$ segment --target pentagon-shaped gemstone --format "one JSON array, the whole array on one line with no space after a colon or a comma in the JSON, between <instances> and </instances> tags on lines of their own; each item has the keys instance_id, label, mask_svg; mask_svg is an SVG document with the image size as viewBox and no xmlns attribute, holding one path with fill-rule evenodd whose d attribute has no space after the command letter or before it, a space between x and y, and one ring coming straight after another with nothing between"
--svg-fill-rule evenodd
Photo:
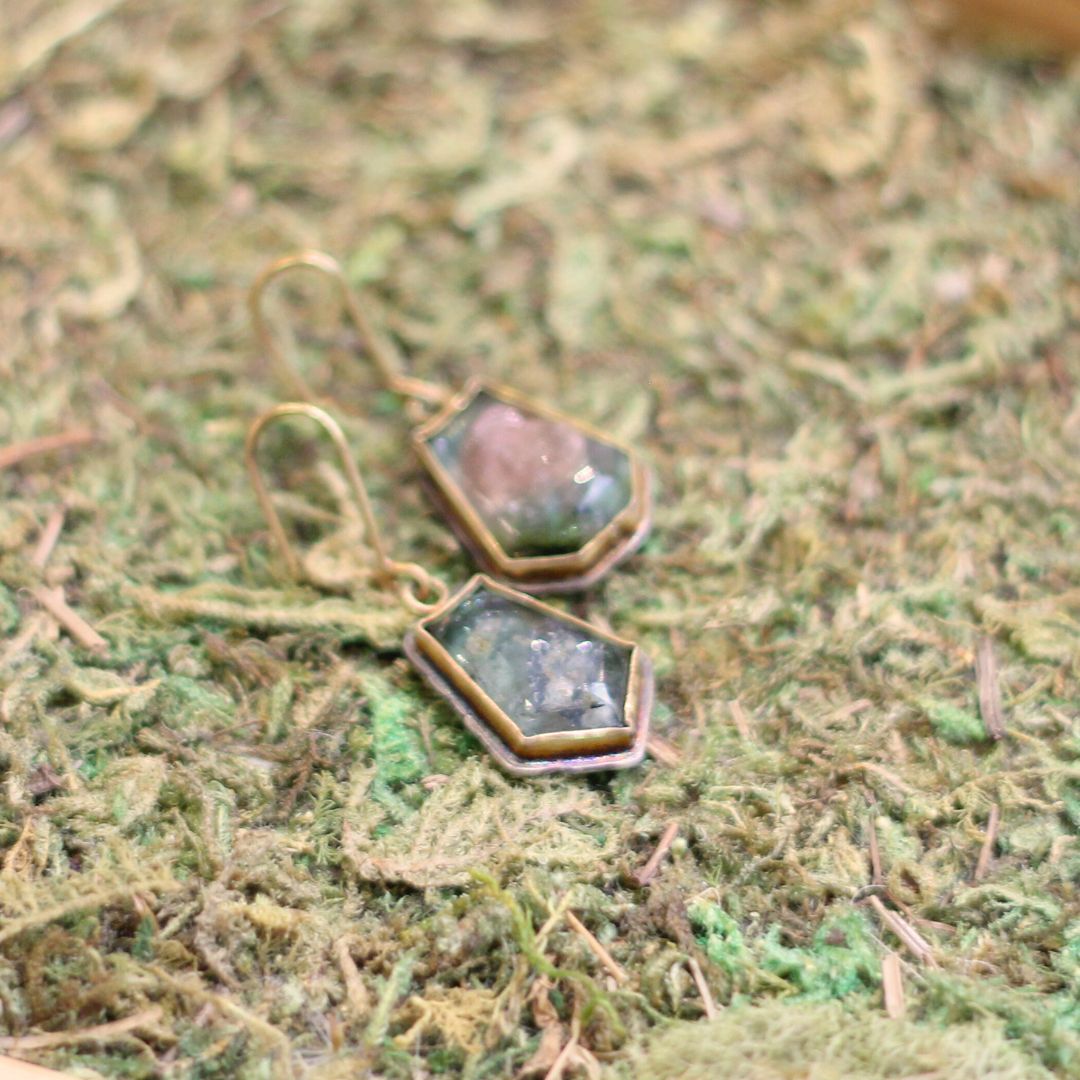
<instances>
[{"instance_id":1,"label":"pentagon-shaped gemstone","mask_svg":"<svg viewBox=\"0 0 1080 1080\"><path fill-rule=\"evenodd\" d=\"M633 494L633 468L629 455L621 448L592 437L575 425L531 412L526 406L502 400L488 390L479 390L466 406L426 440L429 448L509 558L574 554L603 530L630 504Z\"/></svg>"},{"instance_id":2,"label":"pentagon-shaped gemstone","mask_svg":"<svg viewBox=\"0 0 1080 1080\"><path fill-rule=\"evenodd\" d=\"M608 639L580 623L481 584L452 608L426 624L426 630L525 737L568 734L603 729L625 729L621 735L614 731L614 743L627 744L632 738L633 717L628 723L626 708L633 646Z\"/></svg>"}]
</instances>

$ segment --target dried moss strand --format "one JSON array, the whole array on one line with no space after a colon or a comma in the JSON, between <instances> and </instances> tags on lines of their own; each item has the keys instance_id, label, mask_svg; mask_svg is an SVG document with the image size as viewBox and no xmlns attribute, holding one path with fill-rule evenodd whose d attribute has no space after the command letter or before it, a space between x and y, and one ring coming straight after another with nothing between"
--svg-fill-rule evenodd
<instances>
[{"instance_id":1,"label":"dried moss strand","mask_svg":"<svg viewBox=\"0 0 1080 1080\"><path fill-rule=\"evenodd\" d=\"M78 1029L34 1035L11 1037L0 1037L0 1050L27 1052L86 1042L104 1043L127 1036L129 1033L154 1026L163 1017L163 1009L158 1006L153 1006L132 1016L107 1023Z\"/></svg>"},{"instance_id":2,"label":"dried moss strand","mask_svg":"<svg viewBox=\"0 0 1080 1080\"><path fill-rule=\"evenodd\" d=\"M0 928L0 947L27 932L83 911L94 910L123 902L132 902L139 893L163 895L182 889L182 885L170 878L152 878L120 887L88 893L9 921Z\"/></svg>"}]
</instances>

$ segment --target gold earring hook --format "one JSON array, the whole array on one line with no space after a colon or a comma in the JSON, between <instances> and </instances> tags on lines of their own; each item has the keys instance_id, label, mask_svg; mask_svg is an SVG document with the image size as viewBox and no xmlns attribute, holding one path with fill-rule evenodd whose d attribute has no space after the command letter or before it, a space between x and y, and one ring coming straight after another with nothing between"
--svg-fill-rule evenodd
<instances>
[{"instance_id":1,"label":"gold earring hook","mask_svg":"<svg viewBox=\"0 0 1080 1080\"><path fill-rule=\"evenodd\" d=\"M249 428L245 442L245 463L260 506L270 528L274 542L285 563L290 577L298 581L304 576L300 560L287 536L258 464L257 449L262 434L271 423L288 416L303 416L315 421L328 434L338 453L354 500L364 525L366 538L376 556L376 581L385 586L397 581L399 594L406 606L415 612L429 612L439 607L448 596L447 586L416 563L402 563L390 558L376 523L370 500L355 460L350 452L345 435L335 419L321 407L305 402L290 402L273 407L256 418ZM424 601L420 595L435 595L435 601Z\"/></svg>"},{"instance_id":2,"label":"gold earring hook","mask_svg":"<svg viewBox=\"0 0 1080 1080\"><path fill-rule=\"evenodd\" d=\"M349 284L341 265L328 254L314 250L307 250L280 258L270 264L259 274L250 291L248 302L252 324L259 342L269 355L279 378L290 387L290 391L306 402L316 402L318 398L295 368L289 363L269 326L263 307L264 294L272 281L290 270L300 268L318 271L336 284L340 300L350 320L357 329L385 387L407 398L434 405L444 404L450 396L442 387L402 374L398 369L394 356L386 344L375 332L356 293Z\"/></svg>"}]
</instances>

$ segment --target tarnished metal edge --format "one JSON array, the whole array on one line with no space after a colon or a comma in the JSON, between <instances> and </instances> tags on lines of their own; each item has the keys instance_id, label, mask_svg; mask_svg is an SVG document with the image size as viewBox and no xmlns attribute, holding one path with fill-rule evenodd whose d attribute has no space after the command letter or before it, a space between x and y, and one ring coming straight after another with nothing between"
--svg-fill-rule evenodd
<instances>
[{"instance_id":1,"label":"tarnished metal edge","mask_svg":"<svg viewBox=\"0 0 1080 1080\"><path fill-rule=\"evenodd\" d=\"M403 642L405 654L420 675L438 695L444 698L461 717L467 730L476 737L504 771L516 777L532 777L556 773L576 774L629 768L640 764L645 755L653 700L654 681L651 661L644 653L640 653L640 683L635 725L635 740L629 748L607 753L541 760L532 760L519 757L475 713L464 698L441 674L419 649L411 629L406 635Z\"/></svg>"}]
</instances>

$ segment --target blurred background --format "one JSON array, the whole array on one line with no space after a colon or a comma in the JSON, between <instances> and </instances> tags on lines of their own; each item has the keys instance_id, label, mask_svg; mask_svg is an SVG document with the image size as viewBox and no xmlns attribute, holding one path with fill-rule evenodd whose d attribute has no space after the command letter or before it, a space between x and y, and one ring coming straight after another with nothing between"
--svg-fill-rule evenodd
<instances>
[{"instance_id":1,"label":"blurred background","mask_svg":"<svg viewBox=\"0 0 1080 1080\"><path fill-rule=\"evenodd\" d=\"M170 379L205 368L239 379L255 374L239 296L264 260L299 245L325 247L346 260L351 278L386 302L383 320L425 372L476 360L499 375L586 350L641 382L661 354L681 374L701 373L719 382L749 363L743 345L765 361L794 344L864 356L876 348L924 357L911 333L942 337L943 326L1016 287L1051 302L1036 277L1054 253L1010 248L1075 194L1075 82L1065 75L1080 33L1075 0L966 0L878 5L860 2L559 4L282 2L205 4L10 0L4 6L0 76L6 305L5 370L39 342L53 349L78 334L83 366L122 382L125 352L169 347ZM34 274L33 318L25 320L25 273ZM1013 260L1026 271L1010 282Z\"/></svg>"}]
</instances>

